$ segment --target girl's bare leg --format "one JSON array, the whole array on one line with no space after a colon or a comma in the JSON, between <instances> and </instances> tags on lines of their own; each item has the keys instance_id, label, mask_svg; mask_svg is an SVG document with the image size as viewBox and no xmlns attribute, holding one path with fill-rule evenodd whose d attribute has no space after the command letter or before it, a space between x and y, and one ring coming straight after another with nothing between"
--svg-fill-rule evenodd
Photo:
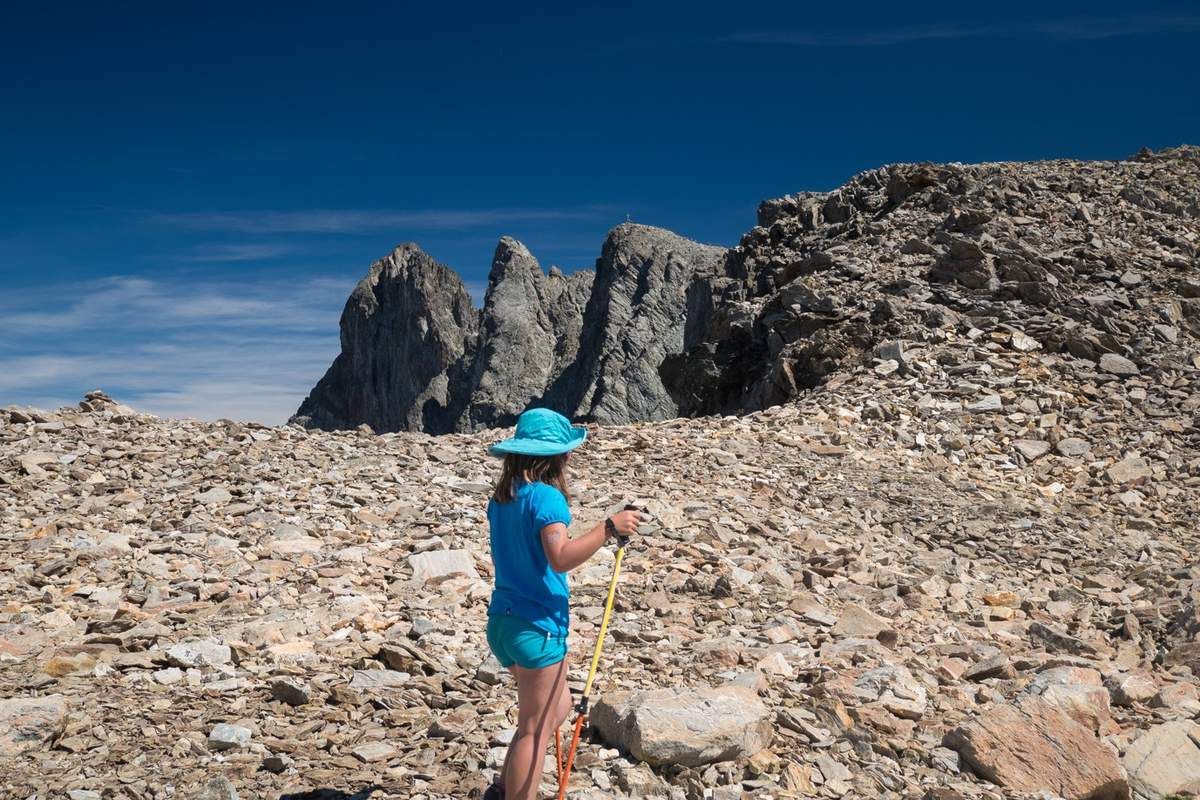
<instances>
[{"instance_id":1,"label":"girl's bare leg","mask_svg":"<svg viewBox=\"0 0 1200 800\"><path fill-rule=\"evenodd\" d=\"M510 668L518 682L518 719L516 733L509 746L501 773L506 800L536 800L548 743L554 731L560 727L570 711L570 696L566 686L567 662L565 658L557 664L539 669L527 669L514 665Z\"/></svg>"}]
</instances>

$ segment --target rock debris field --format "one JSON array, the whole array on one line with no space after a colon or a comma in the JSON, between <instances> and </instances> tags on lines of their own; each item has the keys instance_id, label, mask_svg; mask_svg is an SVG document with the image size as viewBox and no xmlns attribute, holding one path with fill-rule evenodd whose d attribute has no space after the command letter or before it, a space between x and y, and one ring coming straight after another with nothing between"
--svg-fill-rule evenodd
<instances>
[{"instance_id":1,"label":"rock debris field","mask_svg":"<svg viewBox=\"0 0 1200 800\"><path fill-rule=\"evenodd\" d=\"M589 441L572 459L573 513L583 529L630 500L652 512L625 561L616 610L569 798L701 798L1152 799L1200 795L1200 149L1179 148L1120 162L892 166L864 173L837 191L769 200L718 276L705 273L688 285L688 330L645 380L691 418L589 423ZM484 454L505 429L433 435L169 420L138 413L97 390L72 409L0 408L0 796L19 800L479 798L503 756L515 719L514 682L491 658L483 634L491 581L485 506L499 464ZM578 692L601 616L613 555L606 549L573 575L572 675ZM610 258L616 281L642 263ZM518 379L536 397L545 381Z\"/></svg>"},{"instance_id":2,"label":"rock debris field","mask_svg":"<svg viewBox=\"0 0 1200 800\"><path fill-rule=\"evenodd\" d=\"M886 375L889 401L912 410L889 419L851 379L815 397L748 415L597 427L573 460L576 524L586 525L627 499L643 503L654 515L626 559L612 631L570 797L906 797L1159 797L1200 790L1200 567L1196 565L1198 458L1193 383L1115 376L1071 357L1030 355L996 336L963 337L961 355L989 368L972 376L983 400L935 391L942 368L914 355L908 376ZM95 392L75 410L0 410L0 773L11 798L271 798L328 789L383 798L479 797L512 731L515 695L511 679L490 657L483 634L490 583L484 504L498 465L483 452L503 431L451 435L334 433L226 422L174 421L138 414ZM573 678L579 680L598 625L612 554L604 552L574 575Z\"/></svg>"}]
</instances>

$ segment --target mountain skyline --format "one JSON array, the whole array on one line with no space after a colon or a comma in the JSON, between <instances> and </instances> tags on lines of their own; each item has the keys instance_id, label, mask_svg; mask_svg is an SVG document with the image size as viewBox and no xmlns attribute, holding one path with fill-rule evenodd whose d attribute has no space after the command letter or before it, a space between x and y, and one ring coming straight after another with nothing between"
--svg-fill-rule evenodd
<instances>
[{"instance_id":1,"label":"mountain skyline","mask_svg":"<svg viewBox=\"0 0 1200 800\"><path fill-rule=\"evenodd\" d=\"M830 190L861 170L896 161L991 161L1064 157L1112 159L1197 139L1200 126L1190 54L1200 38L1200 15L1185 4L1061 4L1052 9L1018 2L1001 13L942 4L813 11L767 4L750 15L714 3L633 10L433 9L332 14L306 9L214 5L202 14L147 5L113 13L86 5L13 13L0 39L0 82L8 101L0 111L0 276L0 403L56 406L100 387L133 406L160 414L280 422L291 413L338 349L337 316L355 282L396 244L410 240L460 273L479 301L494 245L502 234L522 240L545 267L590 268L606 232L629 217L700 241L729 247L752 225L758 201L798 190Z\"/></svg>"}]
</instances>

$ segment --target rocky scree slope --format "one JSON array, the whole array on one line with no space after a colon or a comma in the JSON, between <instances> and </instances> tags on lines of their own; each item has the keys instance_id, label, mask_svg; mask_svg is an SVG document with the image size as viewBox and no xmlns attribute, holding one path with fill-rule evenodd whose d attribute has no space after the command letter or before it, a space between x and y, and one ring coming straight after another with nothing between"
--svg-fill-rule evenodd
<instances>
[{"instance_id":1,"label":"rocky scree slope","mask_svg":"<svg viewBox=\"0 0 1200 800\"><path fill-rule=\"evenodd\" d=\"M1029 355L1021 338L995 333L948 338L964 371L955 375L927 349L904 350L904 369L860 367L821 394L745 415L597 427L572 461L576 525L585 527L628 499L654 514L628 555L587 736L572 783L571 798L841 798L1160 797L1197 791L1200 732L1200 453L1194 371L1114 375L1069 354ZM478 797L501 759L515 719L515 687L489 655L483 630L491 580L484 506L497 465L483 453L506 432L369 434L157 419L93 393L75 410L0 409L0 770L6 797L269 798L326 789L390 800ZM607 548L573 576L573 653L588 653L599 624L612 557Z\"/></svg>"},{"instance_id":2,"label":"rocky scree slope","mask_svg":"<svg viewBox=\"0 0 1200 800\"><path fill-rule=\"evenodd\" d=\"M834 192L793 195L761 204L758 223L730 253L722 277L698 276L690 292L693 347L664 361L662 375L682 414L739 413L779 403L852 367L878 359L905 368L901 342L936 348L946 367L957 367L948 341L963 336L1017 339L1017 349L1034 354L1061 353L1099 364L1110 374L1170 375L1200 366L1195 338L1200 329L1200 148L1180 147L1116 162L1057 161L968 165L900 164L864 172Z\"/></svg>"},{"instance_id":3,"label":"rocky scree slope","mask_svg":"<svg viewBox=\"0 0 1200 800\"><path fill-rule=\"evenodd\" d=\"M307 426L333 430L366 424L376 431L420 430L438 434L511 424L530 405L548 405L575 419L609 423L674 417L678 411L656 370L666 355L683 351L685 292L695 275L717 274L724 250L694 243L665 230L626 223L610 231L594 269L565 275L555 267L547 275L524 245L505 236L496 247L482 310L475 310L459 276L412 245L404 245L373 266L347 302L341 321L342 351L292 419Z\"/></svg>"}]
</instances>

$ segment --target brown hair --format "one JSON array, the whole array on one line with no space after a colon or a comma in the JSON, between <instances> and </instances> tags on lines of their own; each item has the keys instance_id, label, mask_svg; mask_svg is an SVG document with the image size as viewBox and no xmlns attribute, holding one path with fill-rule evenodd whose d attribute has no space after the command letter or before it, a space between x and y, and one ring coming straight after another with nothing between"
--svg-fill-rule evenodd
<instances>
[{"instance_id":1,"label":"brown hair","mask_svg":"<svg viewBox=\"0 0 1200 800\"><path fill-rule=\"evenodd\" d=\"M509 453L505 455L500 476L496 483L492 498L498 502L502 503L511 501L515 497L516 483L520 479L530 482L544 482L560 490L569 504L570 496L567 484L566 461L566 453L552 456L534 456Z\"/></svg>"}]
</instances>

